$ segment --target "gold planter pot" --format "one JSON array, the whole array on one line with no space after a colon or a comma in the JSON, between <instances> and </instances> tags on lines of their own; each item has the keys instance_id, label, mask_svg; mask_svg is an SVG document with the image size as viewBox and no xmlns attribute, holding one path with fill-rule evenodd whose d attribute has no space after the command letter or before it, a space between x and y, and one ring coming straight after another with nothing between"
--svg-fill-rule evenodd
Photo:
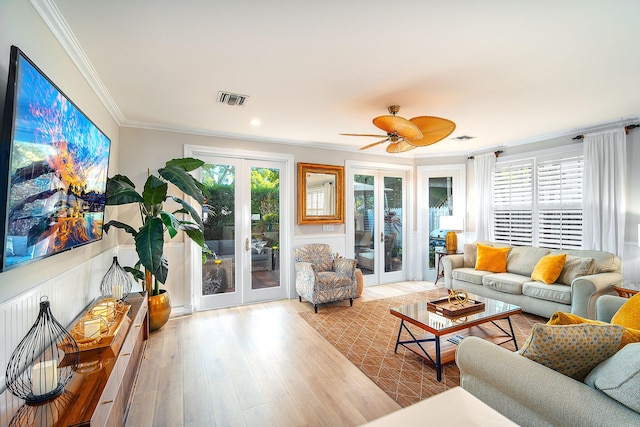
<instances>
[{"instance_id":1,"label":"gold planter pot","mask_svg":"<svg viewBox=\"0 0 640 427\"><path fill-rule=\"evenodd\" d=\"M158 329L165 325L169 319L171 312L171 305L169 295L166 290L161 290L159 295L149 296L148 299L150 331L153 331Z\"/></svg>"}]
</instances>

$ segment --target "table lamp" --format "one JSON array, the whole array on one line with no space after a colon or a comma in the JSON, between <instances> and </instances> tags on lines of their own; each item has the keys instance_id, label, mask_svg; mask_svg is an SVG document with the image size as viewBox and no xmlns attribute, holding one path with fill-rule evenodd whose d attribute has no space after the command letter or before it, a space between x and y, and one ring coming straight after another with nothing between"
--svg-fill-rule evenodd
<instances>
[{"instance_id":1,"label":"table lamp","mask_svg":"<svg viewBox=\"0 0 640 427\"><path fill-rule=\"evenodd\" d=\"M439 228L449 230L446 236L445 246L447 253L457 253L457 238L456 231L463 231L463 218L460 216L440 216L440 224Z\"/></svg>"}]
</instances>

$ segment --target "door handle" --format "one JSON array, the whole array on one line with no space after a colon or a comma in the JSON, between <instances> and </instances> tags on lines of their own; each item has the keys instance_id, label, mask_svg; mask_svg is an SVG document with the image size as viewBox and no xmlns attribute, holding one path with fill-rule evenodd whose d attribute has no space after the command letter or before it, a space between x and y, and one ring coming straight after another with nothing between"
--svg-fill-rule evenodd
<instances>
[{"instance_id":1,"label":"door handle","mask_svg":"<svg viewBox=\"0 0 640 427\"><path fill-rule=\"evenodd\" d=\"M249 238L246 238L245 243L245 249L246 251L250 251L250 245Z\"/></svg>"}]
</instances>

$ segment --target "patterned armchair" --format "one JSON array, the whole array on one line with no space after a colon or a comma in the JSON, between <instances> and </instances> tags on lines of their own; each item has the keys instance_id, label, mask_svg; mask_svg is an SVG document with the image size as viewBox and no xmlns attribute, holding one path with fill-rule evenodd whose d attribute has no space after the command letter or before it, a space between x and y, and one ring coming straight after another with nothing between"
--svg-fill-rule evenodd
<instances>
[{"instance_id":1,"label":"patterned armchair","mask_svg":"<svg viewBox=\"0 0 640 427\"><path fill-rule=\"evenodd\" d=\"M357 285L355 273L357 260L340 258L335 260L328 244L307 244L299 247L294 250L296 273L296 288L300 302L304 299L312 303L317 314L317 304L347 299L351 300L349 305L353 306L353 298L357 297Z\"/></svg>"}]
</instances>

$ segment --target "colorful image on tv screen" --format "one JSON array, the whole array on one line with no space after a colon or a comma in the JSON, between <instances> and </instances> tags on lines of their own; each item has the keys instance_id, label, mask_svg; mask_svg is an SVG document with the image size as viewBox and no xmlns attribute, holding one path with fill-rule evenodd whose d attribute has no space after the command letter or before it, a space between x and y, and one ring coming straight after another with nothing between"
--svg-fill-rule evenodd
<instances>
[{"instance_id":1,"label":"colorful image on tv screen","mask_svg":"<svg viewBox=\"0 0 640 427\"><path fill-rule=\"evenodd\" d=\"M105 192L108 169L110 141L93 123L23 56L19 55L18 60L14 126L11 153L4 267L6 267L59 252L100 239L104 217Z\"/></svg>"}]
</instances>

